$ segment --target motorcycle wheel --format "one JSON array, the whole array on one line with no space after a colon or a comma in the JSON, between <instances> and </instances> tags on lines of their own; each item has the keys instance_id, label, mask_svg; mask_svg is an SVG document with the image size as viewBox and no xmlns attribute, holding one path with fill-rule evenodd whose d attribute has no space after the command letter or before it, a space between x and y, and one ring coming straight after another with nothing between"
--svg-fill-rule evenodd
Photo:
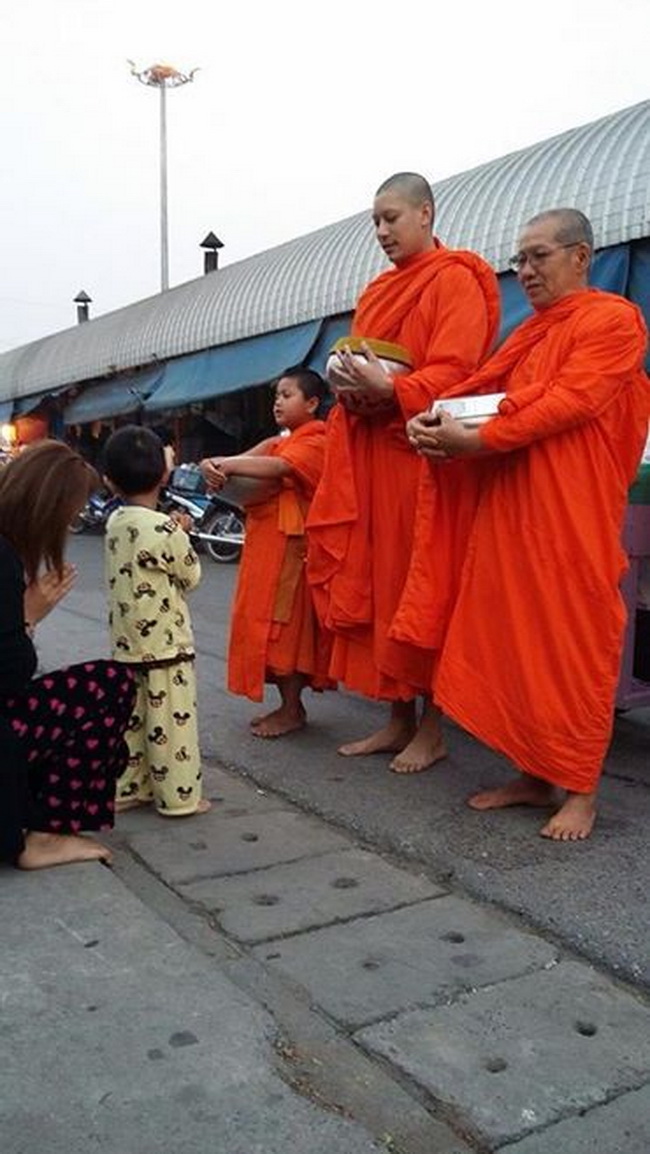
<instances>
[{"instance_id":1,"label":"motorcycle wheel","mask_svg":"<svg viewBox=\"0 0 650 1154\"><path fill-rule=\"evenodd\" d=\"M241 517L233 510L219 510L201 528L205 533L227 535L228 533L240 535L244 533L244 523ZM239 543L204 541L203 543L209 556L217 563L232 563L238 561L241 555L242 547Z\"/></svg>"},{"instance_id":2,"label":"motorcycle wheel","mask_svg":"<svg viewBox=\"0 0 650 1154\"><path fill-rule=\"evenodd\" d=\"M76 515L76 516L70 525L69 530L72 534L77 535L84 532L89 527L82 511Z\"/></svg>"}]
</instances>

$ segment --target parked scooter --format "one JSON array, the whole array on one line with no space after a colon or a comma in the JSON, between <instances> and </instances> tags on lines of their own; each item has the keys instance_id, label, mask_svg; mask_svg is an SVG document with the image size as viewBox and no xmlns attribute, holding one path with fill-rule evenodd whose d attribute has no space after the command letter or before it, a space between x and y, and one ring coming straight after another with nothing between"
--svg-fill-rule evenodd
<instances>
[{"instance_id":1,"label":"parked scooter","mask_svg":"<svg viewBox=\"0 0 650 1154\"><path fill-rule=\"evenodd\" d=\"M197 465L183 464L172 470L168 484L161 494L159 507L166 512L179 511L189 514L192 523L188 533L192 541L203 545L213 561L221 563L236 562L241 555L245 532L244 515L241 509L216 494L207 493L204 479Z\"/></svg>"},{"instance_id":2,"label":"parked scooter","mask_svg":"<svg viewBox=\"0 0 650 1154\"><path fill-rule=\"evenodd\" d=\"M86 504L76 517L70 526L70 531L75 534L93 530L103 530L111 513L122 504L122 500L106 490L97 490L90 495Z\"/></svg>"}]
</instances>

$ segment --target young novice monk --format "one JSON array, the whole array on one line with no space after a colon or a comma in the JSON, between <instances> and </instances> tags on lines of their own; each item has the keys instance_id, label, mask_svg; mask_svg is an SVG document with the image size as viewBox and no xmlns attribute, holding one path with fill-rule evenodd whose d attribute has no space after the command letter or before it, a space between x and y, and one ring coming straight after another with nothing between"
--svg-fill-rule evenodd
<instances>
[{"instance_id":1,"label":"young novice monk","mask_svg":"<svg viewBox=\"0 0 650 1154\"><path fill-rule=\"evenodd\" d=\"M324 456L324 422L315 417L327 387L314 371L299 368L289 370L276 382L274 416L278 426L290 435L271 437L240 456L205 459L200 465L209 485L217 490L231 477L255 479L261 482L259 503L247 503L246 538L234 601L229 648L228 685L230 691L261 702L266 681L277 685L281 699L280 708L251 722L252 733L261 738L275 738L303 727L306 715L301 696L304 686L325 687L328 656L324 639L316 621L305 577L306 542L305 520L309 504L322 471Z\"/></svg>"},{"instance_id":2,"label":"young novice monk","mask_svg":"<svg viewBox=\"0 0 650 1154\"><path fill-rule=\"evenodd\" d=\"M137 697L127 737L130 755L128 770L118 779L116 813L152 802L162 816L186 816L207 811L211 804L201 797L201 767L197 725L193 635L185 594L200 582L200 563L180 523L157 510L158 496L169 472L162 442L152 430L132 424L115 431L105 446L106 481L125 503L109 517L106 534L106 565L109 596L111 641L114 658L129 665L137 681Z\"/></svg>"}]
</instances>

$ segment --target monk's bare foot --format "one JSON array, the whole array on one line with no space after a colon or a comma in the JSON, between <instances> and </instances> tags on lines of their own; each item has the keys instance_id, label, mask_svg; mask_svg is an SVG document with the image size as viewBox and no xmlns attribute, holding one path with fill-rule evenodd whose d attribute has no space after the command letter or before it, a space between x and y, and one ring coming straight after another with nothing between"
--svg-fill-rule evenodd
<instances>
[{"instance_id":1,"label":"monk's bare foot","mask_svg":"<svg viewBox=\"0 0 650 1154\"><path fill-rule=\"evenodd\" d=\"M562 806L549 820L540 832L541 836L554 840L565 841L584 840L590 836L596 819L596 793L582 794L570 793Z\"/></svg>"},{"instance_id":2,"label":"monk's bare foot","mask_svg":"<svg viewBox=\"0 0 650 1154\"><path fill-rule=\"evenodd\" d=\"M447 748L441 739L434 745L418 732L413 739L390 763L390 771L400 774L409 774L422 772L430 768L437 762L447 757Z\"/></svg>"},{"instance_id":3,"label":"monk's bare foot","mask_svg":"<svg viewBox=\"0 0 650 1154\"><path fill-rule=\"evenodd\" d=\"M117 815L131 810L147 806L151 804L153 800L152 798L146 799L130 798L127 797L123 798L116 798L115 803L114 811Z\"/></svg>"},{"instance_id":4,"label":"monk's bare foot","mask_svg":"<svg viewBox=\"0 0 650 1154\"><path fill-rule=\"evenodd\" d=\"M399 720L391 720L386 726L363 739L345 744L339 747L337 752L342 756L346 757L361 756L384 752L401 752L415 736L415 725Z\"/></svg>"},{"instance_id":5,"label":"monk's bare foot","mask_svg":"<svg viewBox=\"0 0 650 1154\"><path fill-rule=\"evenodd\" d=\"M391 762L389 767L394 773L407 774L418 773L426 770L445 757L447 753L440 726L440 711L430 703L426 703L418 729L410 741L403 749Z\"/></svg>"},{"instance_id":6,"label":"monk's bare foot","mask_svg":"<svg viewBox=\"0 0 650 1154\"><path fill-rule=\"evenodd\" d=\"M468 805L472 808L480 811L522 805L543 807L557 803L557 792L552 785L527 775L521 777L502 787L477 793L468 799Z\"/></svg>"},{"instance_id":7,"label":"monk's bare foot","mask_svg":"<svg viewBox=\"0 0 650 1154\"><path fill-rule=\"evenodd\" d=\"M255 725L251 724L251 729L254 736L269 739L278 738L292 732L302 729L306 723L306 715L304 709L294 710L281 705L278 709L259 719Z\"/></svg>"},{"instance_id":8,"label":"monk's bare foot","mask_svg":"<svg viewBox=\"0 0 650 1154\"><path fill-rule=\"evenodd\" d=\"M25 870L33 870L80 862L96 860L110 862L112 855L109 849L91 838L79 835L67 835L30 831L25 835L25 846L17 861L18 867Z\"/></svg>"}]
</instances>

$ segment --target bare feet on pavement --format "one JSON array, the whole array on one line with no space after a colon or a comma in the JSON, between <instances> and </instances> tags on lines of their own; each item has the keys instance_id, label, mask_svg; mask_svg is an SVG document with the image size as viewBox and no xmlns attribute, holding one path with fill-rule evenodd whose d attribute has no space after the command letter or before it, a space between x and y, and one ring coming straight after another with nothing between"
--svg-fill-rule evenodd
<instances>
[{"instance_id":1,"label":"bare feet on pavement","mask_svg":"<svg viewBox=\"0 0 650 1154\"><path fill-rule=\"evenodd\" d=\"M206 813L212 809L212 803L208 798L203 798L199 800L196 808L190 812L182 813L161 809L157 811L159 815L167 818L178 819L189 818Z\"/></svg>"},{"instance_id":2,"label":"bare feet on pavement","mask_svg":"<svg viewBox=\"0 0 650 1154\"><path fill-rule=\"evenodd\" d=\"M590 836L596 819L596 793L583 794L569 793L565 802L540 831L541 836L554 840L563 841L573 841L584 840Z\"/></svg>"},{"instance_id":3,"label":"bare feet on pavement","mask_svg":"<svg viewBox=\"0 0 650 1154\"><path fill-rule=\"evenodd\" d=\"M67 835L30 831L25 835L25 847L17 860L18 867L25 870L33 870L78 862L97 860L110 863L112 855L109 849L93 839L79 835Z\"/></svg>"},{"instance_id":4,"label":"bare feet on pavement","mask_svg":"<svg viewBox=\"0 0 650 1154\"><path fill-rule=\"evenodd\" d=\"M447 756L447 751L443 738L440 726L440 712L429 703L425 707L421 722L415 734L408 744L390 763L390 770L396 773L403 774L419 773L426 770Z\"/></svg>"},{"instance_id":5,"label":"bare feet on pavement","mask_svg":"<svg viewBox=\"0 0 650 1154\"><path fill-rule=\"evenodd\" d=\"M524 805L536 807L544 807L557 803L557 792L552 785L527 775L523 775L518 779L513 781L507 785L499 788L483 791L471 796L468 800L468 805L473 809L482 810L498 809L513 806Z\"/></svg>"},{"instance_id":6,"label":"bare feet on pavement","mask_svg":"<svg viewBox=\"0 0 650 1154\"><path fill-rule=\"evenodd\" d=\"M287 734L304 728L306 721L306 713L302 707L296 711L282 705L275 710L265 716L254 719L250 724L253 735L257 737L271 739L278 738Z\"/></svg>"},{"instance_id":7,"label":"bare feet on pavement","mask_svg":"<svg viewBox=\"0 0 650 1154\"><path fill-rule=\"evenodd\" d=\"M408 745L390 763L389 769L393 772L399 774L410 774L422 772L430 768L436 763L446 757L448 751L441 738L437 744L432 746L430 741L418 733Z\"/></svg>"},{"instance_id":8,"label":"bare feet on pavement","mask_svg":"<svg viewBox=\"0 0 650 1154\"><path fill-rule=\"evenodd\" d=\"M414 726L405 722L392 719L386 726L365 738L339 746L338 752L341 756L348 757L369 755L382 752L401 752L414 737Z\"/></svg>"}]
</instances>

